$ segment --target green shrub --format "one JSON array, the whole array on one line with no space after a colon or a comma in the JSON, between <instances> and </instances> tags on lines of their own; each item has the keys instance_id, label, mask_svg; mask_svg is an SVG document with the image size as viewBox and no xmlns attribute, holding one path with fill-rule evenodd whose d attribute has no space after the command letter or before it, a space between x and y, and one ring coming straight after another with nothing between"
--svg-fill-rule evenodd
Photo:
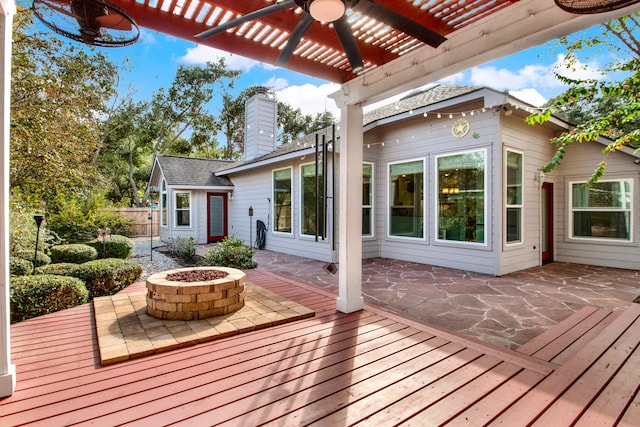
<instances>
[{"instance_id":1,"label":"green shrub","mask_svg":"<svg viewBox=\"0 0 640 427\"><path fill-rule=\"evenodd\" d=\"M12 256L9 261L10 267L10 275L22 276L31 274L33 270L33 262L26 260L22 258Z\"/></svg>"},{"instance_id":2,"label":"green shrub","mask_svg":"<svg viewBox=\"0 0 640 427\"><path fill-rule=\"evenodd\" d=\"M96 248L83 244L68 244L64 245L58 245L50 247L51 259L53 263L66 263L66 262L78 264L97 259L98 255Z\"/></svg>"},{"instance_id":3,"label":"green shrub","mask_svg":"<svg viewBox=\"0 0 640 427\"><path fill-rule=\"evenodd\" d=\"M33 256L37 231L37 227L33 217L33 210L26 208L18 208L12 205L9 216L10 225L9 226L9 251L13 254L20 252L31 253L29 259L33 260ZM46 253L49 246L58 242L57 237L47 226L47 218L41 225L39 235L38 248Z\"/></svg>"},{"instance_id":4,"label":"green shrub","mask_svg":"<svg viewBox=\"0 0 640 427\"><path fill-rule=\"evenodd\" d=\"M59 193L55 198L47 201L47 226L66 242L83 242L97 237L97 230L101 228L109 228L113 234L122 235L129 235L134 221L126 219L118 212L111 209L111 203L101 194L94 194L82 199L72 195Z\"/></svg>"},{"instance_id":5,"label":"green shrub","mask_svg":"<svg viewBox=\"0 0 640 427\"><path fill-rule=\"evenodd\" d=\"M207 251L204 258L209 265L235 268L242 269L251 269L256 267L258 265L253 260L253 253L249 247L243 245L241 240L234 237L234 235L226 238L217 245L217 248Z\"/></svg>"},{"instance_id":6,"label":"green shrub","mask_svg":"<svg viewBox=\"0 0 640 427\"><path fill-rule=\"evenodd\" d=\"M116 258L125 259L132 255L134 247L134 241L126 236L116 235L112 235L104 240L93 239L85 244L91 246L97 250L98 256L99 259L108 258Z\"/></svg>"},{"instance_id":7,"label":"green shrub","mask_svg":"<svg viewBox=\"0 0 640 427\"><path fill-rule=\"evenodd\" d=\"M36 255L36 267L47 265L51 263L51 258L46 254L40 251L37 252L25 250L21 250L14 253L13 252L13 256L29 261L33 264L34 255Z\"/></svg>"},{"instance_id":8,"label":"green shrub","mask_svg":"<svg viewBox=\"0 0 640 427\"><path fill-rule=\"evenodd\" d=\"M88 292L82 281L76 278L51 275L36 275L34 276L15 276L11 278L10 289L10 301L11 321L16 322L80 305L88 302Z\"/></svg>"},{"instance_id":9,"label":"green shrub","mask_svg":"<svg viewBox=\"0 0 640 427\"><path fill-rule=\"evenodd\" d=\"M79 264L71 263L56 263L52 264L46 265L36 268L35 274L46 274L53 275L70 276L75 277L75 272Z\"/></svg>"},{"instance_id":10,"label":"green shrub","mask_svg":"<svg viewBox=\"0 0 640 427\"><path fill-rule=\"evenodd\" d=\"M167 246L171 252L182 258L186 260L191 260L196 256L195 242L193 237L180 236L175 238L169 238L167 241Z\"/></svg>"},{"instance_id":11,"label":"green shrub","mask_svg":"<svg viewBox=\"0 0 640 427\"><path fill-rule=\"evenodd\" d=\"M77 265L70 275L83 280L92 298L101 296L112 295L133 283L140 278L142 271L142 267L137 263L117 258L108 258L91 261Z\"/></svg>"}]
</instances>

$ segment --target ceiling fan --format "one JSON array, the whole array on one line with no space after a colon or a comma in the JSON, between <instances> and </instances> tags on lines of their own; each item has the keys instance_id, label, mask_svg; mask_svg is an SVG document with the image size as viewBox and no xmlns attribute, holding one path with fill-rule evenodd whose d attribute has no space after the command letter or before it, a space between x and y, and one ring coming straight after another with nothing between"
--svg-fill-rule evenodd
<instances>
[{"instance_id":1,"label":"ceiling fan","mask_svg":"<svg viewBox=\"0 0 640 427\"><path fill-rule=\"evenodd\" d=\"M376 3L372 0L284 0L249 13L195 35L196 38L204 39L215 36L250 21L290 8L299 7L303 12L300 20L290 35L276 62L277 66L283 66L289 59L305 34L315 21L332 23L351 66L354 71L361 68L364 64L356 39L348 22L346 11L350 9L355 13L360 13L387 25L433 47L437 47L447 39L445 37L395 11Z\"/></svg>"},{"instance_id":2,"label":"ceiling fan","mask_svg":"<svg viewBox=\"0 0 640 427\"><path fill-rule=\"evenodd\" d=\"M127 46L136 42L140 33L139 28L133 19L122 9L106 0L33 0L33 12L45 25L57 33L77 41L96 46L109 47Z\"/></svg>"}]
</instances>

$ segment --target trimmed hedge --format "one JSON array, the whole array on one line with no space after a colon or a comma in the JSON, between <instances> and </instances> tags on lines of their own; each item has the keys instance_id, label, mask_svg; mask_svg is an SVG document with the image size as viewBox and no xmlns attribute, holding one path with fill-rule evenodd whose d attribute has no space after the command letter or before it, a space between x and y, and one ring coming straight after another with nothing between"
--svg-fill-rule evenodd
<instances>
[{"instance_id":1,"label":"trimmed hedge","mask_svg":"<svg viewBox=\"0 0 640 427\"><path fill-rule=\"evenodd\" d=\"M63 245L52 246L50 249L52 263L74 263L78 264L97 259L99 255L95 247L83 244L67 244Z\"/></svg>"},{"instance_id":2,"label":"trimmed hedge","mask_svg":"<svg viewBox=\"0 0 640 427\"><path fill-rule=\"evenodd\" d=\"M44 252L38 251L36 255L36 267L47 265L51 263L51 258L46 254ZM13 256L24 259L31 262L33 265L34 255L34 251L21 250L14 253Z\"/></svg>"},{"instance_id":3,"label":"trimmed hedge","mask_svg":"<svg viewBox=\"0 0 640 427\"><path fill-rule=\"evenodd\" d=\"M115 258L110 258L90 261L80 264L67 263L53 264L36 269L36 274L55 274L74 277L83 280L91 298L110 295L114 294L138 280L142 273L142 267L138 264L134 262Z\"/></svg>"},{"instance_id":4,"label":"trimmed hedge","mask_svg":"<svg viewBox=\"0 0 640 427\"><path fill-rule=\"evenodd\" d=\"M257 268L257 263L253 259L253 252L248 246L244 246L241 240L234 236L230 236L217 244L217 248L207 251L204 257L207 264L208 265L236 268L243 270Z\"/></svg>"},{"instance_id":5,"label":"trimmed hedge","mask_svg":"<svg viewBox=\"0 0 640 427\"><path fill-rule=\"evenodd\" d=\"M10 267L10 275L22 276L31 274L33 270L33 262L22 258L12 256L9 261Z\"/></svg>"},{"instance_id":6,"label":"trimmed hedge","mask_svg":"<svg viewBox=\"0 0 640 427\"><path fill-rule=\"evenodd\" d=\"M92 240L86 243L88 245L94 247L97 251L99 259L108 258L115 258L126 259L133 253L134 245L134 241L126 236L118 235L111 235L108 239L101 241L97 239Z\"/></svg>"},{"instance_id":7,"label":"trimmed hedge","mask_svg":"<svg viewBox=\"0 0 640 427\"><path fill-rule=\"evenodd\" d=\"M10 279L10 300L11 322L13 323L76 306L87 302L89 294L83 282L77 278L52 275L33 275L29 276L15 276Z\"/></svg>"}]
</instances>

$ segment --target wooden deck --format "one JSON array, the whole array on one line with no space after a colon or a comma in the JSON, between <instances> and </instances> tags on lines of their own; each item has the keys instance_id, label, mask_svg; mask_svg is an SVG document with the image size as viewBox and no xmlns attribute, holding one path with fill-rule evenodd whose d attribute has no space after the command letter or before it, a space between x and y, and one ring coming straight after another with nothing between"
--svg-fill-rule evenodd
<instances>
[{"instance_id":1,"label":"wooden deck","mask_svg":"<svg viewBox=\"0 0 640 427\"><path fill-rule=\"evenodd\" d=\"M358 313L344 314L335 311L335 295L259 270L250 271L247 278L256 284L315 310L316 317L108 366L100 366L93 314L90 304L12 325L12 355L17 368L17 390L13 396L0 400L0 425L182 425L272 425L282 426L315 425L330 426L359 424L375 426L398 425L542 425L637 425L640 418L640 305L636 304L618 315L587 307L515 352L498 348L436 328L419 324L370 307Z\"/></svg>"}]
</instances>

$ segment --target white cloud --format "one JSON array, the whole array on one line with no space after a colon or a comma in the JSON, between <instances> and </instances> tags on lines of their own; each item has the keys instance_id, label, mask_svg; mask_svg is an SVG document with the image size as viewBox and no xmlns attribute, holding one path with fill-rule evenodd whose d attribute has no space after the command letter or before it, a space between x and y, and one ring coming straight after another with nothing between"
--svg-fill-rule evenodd
<instances>
[{"instance_id":1,"label":"white cloud","mask_svg":"<svg viewBox=\"0 0 640 427\"><path fill-rule=\"evenodd\" d=\"M574 79L579 79L583 80L590 79L594 79L599 80L603 78L601 71L601 67L599 62L595 61L584 63L578 60L567 66L565 59L565 55L559 53L555 62L552 67L555 72L562 76Z\"/></svg>"},{"instance_id":2,"label":"white cloud","mask_svg":"<svg viewBox=\"0 0 640 427\"><path fill-rule=\"evenodd\" d=\"M280 101L288 103L295 108L299 108L305 114L310 114L314 116L319 113L327 111L331 112L336 118L339 118L340 113L333 99L329 98L328 95L338 90L340 86L333 83L322 84L318 86L308 83L308 84L288 86L280 90L276 90L276 98Z\"/></svg>"},{"instance_id":3,"label":"white cloud","mask_svg":"<svg viewBox=\"0 0 640 427\"><path fill-rule=\"evenodd\" d=\"M541 107L547 100L544 96L537 91L537 89L531 88L525 88L520 90L514 91L509 91L509 94L516 98L536 107Z\"/></svg>"},{"instance_id":4,"label":"white cloud","mask_svg":"<svg viewBox=\"0 0 640 427\"><path fill-rule=\"evenodd\" d=\"M179 58L179 62L196 65L216 61L220 58L224 58L226 64L229 69L240 70L244 72L248 72L255 66L264 66L266 65L257 61L224 51L202 45L197 45L188 49L185 55Z\"/></svg>"},{"instance_id":5,"label":"white cloud","mask_svg":"<svg viewBox=\"0 0 640 427\"><path fill-rule=\"evenodd\" d=\"M274 77L272 77L264 83L264 86L272 88L276 91L282 90L286 88L289 84L288 80L284 78Z\"/></svg>"}]
</instances>

